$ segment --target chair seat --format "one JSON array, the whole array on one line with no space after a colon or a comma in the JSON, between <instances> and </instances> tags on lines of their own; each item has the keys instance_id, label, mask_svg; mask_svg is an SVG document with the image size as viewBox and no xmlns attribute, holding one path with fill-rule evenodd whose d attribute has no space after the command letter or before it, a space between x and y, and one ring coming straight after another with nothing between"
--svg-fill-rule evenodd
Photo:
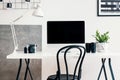
<instances>
[{"instance_id":1,"label":"chair seat","mask_svg":"<svg viewBox=\"0 0 120 80\"><path fill-rule=\"evenodd\" d=\"M56 75L53 75L49 76L47 80L58 80L56 77ZM61 80L67 80L66 74L61 74ZM69 75L70 80L73 80L73 75ZM75 76L75 80L79 80L77 78L79 77Z\"/></svg>"}]
</instances>

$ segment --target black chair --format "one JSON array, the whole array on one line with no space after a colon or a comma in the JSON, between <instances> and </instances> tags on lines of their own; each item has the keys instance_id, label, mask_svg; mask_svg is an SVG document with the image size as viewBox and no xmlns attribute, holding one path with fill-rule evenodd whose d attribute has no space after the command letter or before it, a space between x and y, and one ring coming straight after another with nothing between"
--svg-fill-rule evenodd
<instances>
[{"instance_id":1,"label":"black chair","mask_svg":"<svg viewBox=\"0 0 120 80\"><path fill-rule=\"evenodd\" d=\"M83 46L75 45L69 45L71 46L67 46L63 47L60 49L59 50L57 53L57 57L56 55L57 59L57 69L58 69L55 75L51 75L46 79L49 80L80 80L81 78L82 68L82 64L85 57L86 52L84 47ZM74 48L80 50L78 51L79 53L78 57L76 58L78 58L77 61L74 62L76 62L75 65L76 63L73 74L70 74L68 68L69 70L68 63L66 56L67 54L71 54L74 53L69 51ZM60 53L64 53L64 60L66 71L66 73L64 74L61 73L60 62L59 57Z\"/></svg>"}]
</instances>

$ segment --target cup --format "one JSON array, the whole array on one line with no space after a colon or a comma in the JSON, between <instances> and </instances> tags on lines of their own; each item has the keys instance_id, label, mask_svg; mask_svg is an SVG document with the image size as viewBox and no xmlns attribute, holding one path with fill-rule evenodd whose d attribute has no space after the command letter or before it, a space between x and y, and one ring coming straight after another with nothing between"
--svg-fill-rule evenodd
<instances>
[{"instance_id":1,"label":"cup","mask_svg":"<svg viewBox=\"0 0 120 80\"><path fill-rule=\"evenodd\" d=\"M7 3L7 8L12 8L12 3Z\"/></svg>"},{"instance_id":2,"label":"cup","mask_svg":"<svg viewBox=\"0 0 120 80\"><path fill-rule=\"evenodd\" d=\"M96 43L92 42L90 46L91 46L91 52L94 53L96 52Z\"/></svg>"},{"instance_id":3,"label":"cup","mask_svg":"<svg viewBox=\"0 0 120 80\"><path fill-rule=\"evenodd\" d=\"M28 50L28 49L25 45L24 49L24 53L27 54Z\"/></svg>"},{"instance_id":4,"label":"cup","mask_svg":"<svg viewBox=\"0 0 120 80\"><path fill-rule=\"evenodd\" d=\"M29 44L28 51L30 53L35 53L36 51L36 49L37 45L35 44Z\"/></svg>"},{"instance_id":5,"label":"cup","mask_svg":"<svg viewBox=\"0 0 120 80\"><path fill-rule=\"evenodd\" d=\"M91 43L87 43L85 44L86 50L87 51L85 52L90 53L91 49Z\"/></svg>"}]
</instances>

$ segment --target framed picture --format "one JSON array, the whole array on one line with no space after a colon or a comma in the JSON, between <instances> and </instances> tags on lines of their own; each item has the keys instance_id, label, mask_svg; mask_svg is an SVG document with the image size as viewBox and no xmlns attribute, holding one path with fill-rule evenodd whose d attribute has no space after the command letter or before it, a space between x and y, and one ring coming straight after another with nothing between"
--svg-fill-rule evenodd
<instances>
[{"instance_id":1,"label":"framed picture","mask_svg":"<svg viewBox=\"0 0 120 80\"><path fill-rule=\"evenodd\" d=\"M120 0L97 0L97 16L120 16Z\"/></svg>"}]
</instances>

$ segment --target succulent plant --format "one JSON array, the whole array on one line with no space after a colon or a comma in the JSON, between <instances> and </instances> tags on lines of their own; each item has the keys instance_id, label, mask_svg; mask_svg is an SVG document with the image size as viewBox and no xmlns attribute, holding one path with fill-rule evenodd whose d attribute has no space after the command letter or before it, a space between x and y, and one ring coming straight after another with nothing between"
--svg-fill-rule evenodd
<instances>
[{"instance_id":1,"label":"succulent plant","mask_svg":"<svg viewBox=\"0 0 120 80\"><path fill-rule=\"evenodd\" d=\"M108 31L102 34L97 30L96 33L96 35L94 36L97 42L101 43L105 42L109 42L108 41L110 38L108 34L110 33Z\"/></svg>"}]
</instances>

